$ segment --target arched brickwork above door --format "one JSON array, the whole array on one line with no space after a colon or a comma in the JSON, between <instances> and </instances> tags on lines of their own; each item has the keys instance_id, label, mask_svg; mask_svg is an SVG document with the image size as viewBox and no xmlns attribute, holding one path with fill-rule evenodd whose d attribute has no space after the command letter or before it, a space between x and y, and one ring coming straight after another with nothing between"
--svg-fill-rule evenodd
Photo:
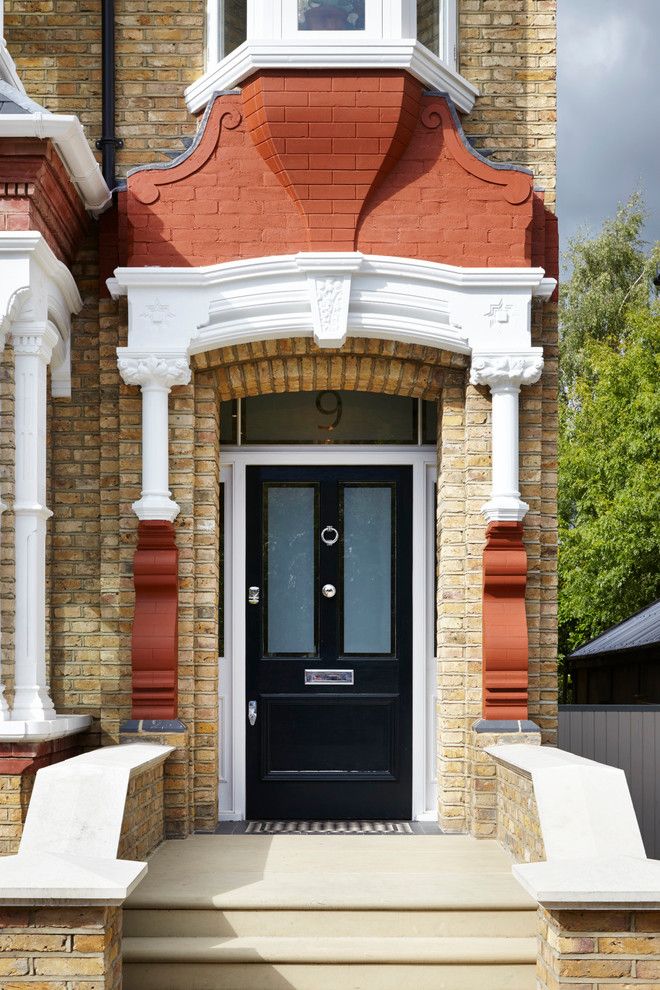
<instances>
[{"instance_id":1,"label":"arched brickwork above door","mask_svg":"<svg viewBox=\"0 0 660 990\"><path fill-rule=\"evenodd\" d=\"M426 399L436 399L446 385L464 386L469 358L464 355L424 346L370 339L350 338L341 349L322 349L306 338L244 344L220 349L193 356L192 361L194 369L202 373L205 381L215 381L220 401L277 392L313 391L327 389L370 391Z\"/></svg>"}]
</instances>

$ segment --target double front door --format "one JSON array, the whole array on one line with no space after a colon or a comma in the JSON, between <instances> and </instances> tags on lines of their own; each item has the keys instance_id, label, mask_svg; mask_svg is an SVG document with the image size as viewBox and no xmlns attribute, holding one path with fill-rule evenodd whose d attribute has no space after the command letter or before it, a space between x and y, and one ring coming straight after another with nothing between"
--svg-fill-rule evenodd
<instances>
[{"instance_id":1,"label":"double front door","mask_svg":"<svg viewBox=\"0 0 660 990\"><path fill-rule=\"evenodd\" d=\"M411 815L412 735L411 712L412 664L411 588L412 584L412 472L410 467L277 467L247 467L247 712L247 817L255 819L409 819Z\"/></svg>"}]
</instances>

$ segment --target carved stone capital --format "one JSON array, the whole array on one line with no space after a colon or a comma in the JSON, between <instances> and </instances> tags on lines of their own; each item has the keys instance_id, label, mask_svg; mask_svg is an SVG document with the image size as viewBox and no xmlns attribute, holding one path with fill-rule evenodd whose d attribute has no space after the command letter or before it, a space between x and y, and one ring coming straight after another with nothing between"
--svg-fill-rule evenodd
<instances>
[{"instance_id":1,"label":"carved stone capital","mask_svg":"<svg viewBox=\"0 0 660 990\"><path fill-rule=\"evenodd\" d=\"M186 357L165 357L154 355L137 357L119 357L118 362L118 368L121 376L126 384L158 389L168 390L177 385L187 385L191 379L191 370Z\"/></svg>"},{"instance_id":2,"label":"carved stone capital","mask_svg":"<svg viewBox=\"0 0 660 990\"><path fill-rule=\"evenodd\" d=\"M50 362L53 351L60 338L56 330L51 324L16 324L12 330L12 342L15 356L37 356L47 364Z\"/></svg>"},{"instance_id":3,"label":"carved stone capital","mask_svg":"<svg viewBox=\"0 0 660 990\"><path fill-rule=\"evenodd\" d=\"M543 368L543 356L539 349L537 353L531 352L527 354L517 355L487 354L477 354L473 356L470 378L471 385L487 385L493 390L512 388L519 389L522 385L535 383L540 379Z\"/></svg>"}]
</instances>

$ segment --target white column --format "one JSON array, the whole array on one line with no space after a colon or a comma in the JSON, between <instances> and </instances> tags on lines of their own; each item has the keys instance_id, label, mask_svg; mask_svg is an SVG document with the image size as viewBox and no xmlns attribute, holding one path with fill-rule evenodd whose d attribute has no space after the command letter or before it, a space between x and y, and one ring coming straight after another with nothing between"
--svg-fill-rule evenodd
<instances>
[{"instance_id":1,"label":"white column","mask_svg":"<svg viewBox=\"0 0 660 990\"><path fill-rule=\"evenodd\" d=\"M135 357L121 356L118 361L119 372L127 384L142 386L142 490L140 500L133 504L133 509L140 520L165 520L173 522L179 512L179 506L171 497L169 486L169 392L173 386L188 384L192 375L186 357L149 355Z\"/></svg>"},{"instance_id":2,"label":"white column","mask_svg":"<svg viewBox=\"0 0 660 990\"><path fill-rule=\"evenodd\" d=\"M478 354L473 356L470 380L473 385L489 385L492 397L492 487L490 500L481 508L488 522L501 521L522 521L530 506L520 499L519 480L519 397L521 385L537 382L542 374L543 360L539 352L521 356L509 356L498 354Z\"/></svg>"},{"instance_id":3,"label":"white column","mask_svg":"<svg viewBox=\"0 0 660 990\"><path fill-rule=\"evenodd\" d=\"M16 593L15 614L15 691L12 720L38 722L54 720L56 716L47 685L45 639L46 604L45 599L46 573L46 522L52 514L46 506L47 410L47 366L59 335L50 322L16 324L12 329L15 363L15 568Z\"/></svg>"}]
</instances>

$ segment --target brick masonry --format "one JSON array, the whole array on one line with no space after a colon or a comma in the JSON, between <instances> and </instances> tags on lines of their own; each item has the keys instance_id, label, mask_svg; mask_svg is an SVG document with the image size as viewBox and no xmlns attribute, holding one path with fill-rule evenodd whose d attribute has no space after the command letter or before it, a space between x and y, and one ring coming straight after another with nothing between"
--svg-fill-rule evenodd
<instances>
[{"instance_id":1,"label":"brick masonry","mask_svg":"<svg viewBox=\"0 0 660 990\"><path fill-rule=\"evenodd\" d=\"M616 986L623 990L657 990L660 980L660 911L624 910L591 911L557 910L549 911L539 907L539 954L537 968L537 990L558 990L571 987L581 990L603 990L607 987Z\"/></svg>"},{"instance_id":2,"label":"brick masonry","mask_svg":"<svg viewBox=\"0 0 660 990\"><path fill-rule=\"evenodd\" d=\"M121 909L108 907L0 907L0 985L3 990L105 990L121 990Z\"/></svg>"},{"instance_id":3,"label":"brick masonry","mask_svg":"<svg viewBox=\"0 0 660 990\"><path fill-rule=\"evenodd\" d=\"M172 791L181 829L214 825L217 796L217 662L220 559L211 522L218 533L218 399L328 382L421 395L440 401L438 501L438 758L443 826L459 832L469 826L472 806L472 727L481 707L481 564L485 528L479 509L489 489L490 398L487 390L467 385L464 365L442 355L394 365L391 345L373 341L341 356L315 352L307 342L291 340L218 355L196 370L193 383L171 393L172 489L182 509L176 528L180 556L179 715L188 726L188 755L177 761L178 789ZM49 410L49 503L55 514L49 525L49 654L52 694L59 710L88 712L96 718L86 745L118 740L120 724L130 717L131 678L132 564L138 524L129 507L140 488L140 392L119 382L115 348L126 343L126 307L99 294L99 226L81 244L73 269L85 304L73 327L72 399L51 399ZM464 127L476 147L494 149L494 160L531 166L547 207L554 206L555 0L460 0L460 68L483 91ZM186 112L181 93L203 70L205 1L117 0L117 124L125 146L118 154L120 175L133 165L166 160L165 152L195 134L196 122ZM535 307L533 343L545 348L546 365L542 381L521 391L521 488L531 510L524 524L529 566L526 605L529 640L529 711L549 742L555 740L556 714L556 483L557 351L555 306ZM50 0L44 5L5 0L5 35L30 96L55 111L79 114L92 142L100 136L100 0ZM255 148L251 161L259 166L259 196L277 195L278 208L268 221L284 252L308 244L303 215ZM0 545L3 674L11 701L13 672L13 517L4 512ZM13 483L13 361L9 345L0 365L0 479L4 500L11 503ZM387 183L395 184L396 168L374 188L372 210L362 219L358 237L371 249L390 243L377 224ZM531 249L536 264L547 238L556 237L551 221L535 222ZM117 219L104 218L104 271L116 251ZM221 139L230 142L252 140L245 130L228 128ZM406 228L404 193L396 227ZM437 140L437 132L425 127L428 141ZM544 207L539 197L532 206L537 214Z\"/></svg>"}]
</instances>

